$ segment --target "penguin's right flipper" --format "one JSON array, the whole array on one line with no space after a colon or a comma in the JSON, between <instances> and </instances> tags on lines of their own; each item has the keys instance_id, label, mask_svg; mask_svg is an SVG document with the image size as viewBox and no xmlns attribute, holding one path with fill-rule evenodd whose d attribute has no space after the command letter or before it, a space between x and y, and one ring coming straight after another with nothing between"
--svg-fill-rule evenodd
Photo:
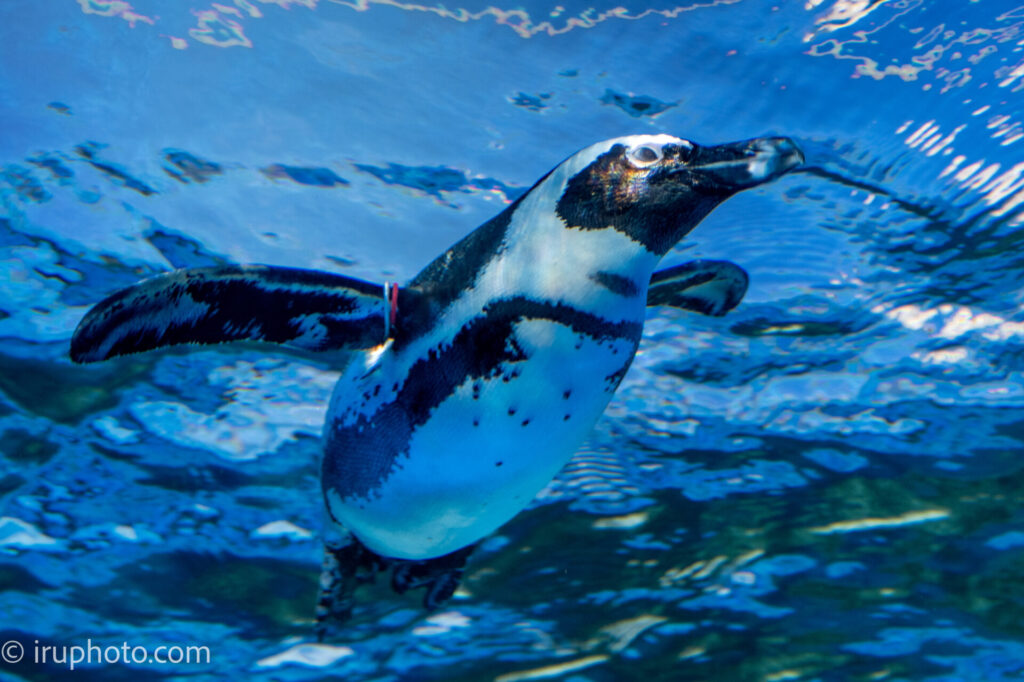
<instances>
[{"instance_id":1,"label":"penguin's right flipper","mask_svg":"<svg viewBox=\"0 0 1024 682\"><path fill-rule=\"evenodd\" d=\"M647 306L666 305L713 316L721 316L736 307L744 296L749 284L749 277L744 269L728 261L696 260L655 272L651 279L648 291Z\"/></svg>"},{"instance_id":2,"label":"penguin's right flipper","mask_svg":"<svg viewBox=\"0 0 1024 682\"><path fill-rule=\"evenodd\" d=\"M211 344L242 340L264 341L312 351L352 350L370 348L385 342L398 300L386 302L384 286L349 277L305 269L252 265L184 269L158 275L111 295L90 310L75 330L71 344L71 360L83 363L185 343ZM402 298L415 297L417 293L402 289Z\"/></svg>"}]
</instances>

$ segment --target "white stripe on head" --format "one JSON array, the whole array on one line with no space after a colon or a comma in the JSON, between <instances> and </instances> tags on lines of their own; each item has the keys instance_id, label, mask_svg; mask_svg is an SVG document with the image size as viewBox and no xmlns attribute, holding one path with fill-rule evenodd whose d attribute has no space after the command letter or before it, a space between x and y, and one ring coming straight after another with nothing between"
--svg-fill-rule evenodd
<instances>
[{"instance_id":1,"label":"white stripe on head","mask_svg":"<svg viewBox=\"0 0 1024 682\"><path fill-rule=\"evenodd\" d=\"M629 150L642 146L651 146L660 148L666 145L681 145L687 147L693 147L692 143L686 140L666 134L640 134L609 139L592 145L581 150L565 161L559 170L565 169L568 179L588 166L603 154L616 145L623 145Z\"/></svg>"}]
</instances>

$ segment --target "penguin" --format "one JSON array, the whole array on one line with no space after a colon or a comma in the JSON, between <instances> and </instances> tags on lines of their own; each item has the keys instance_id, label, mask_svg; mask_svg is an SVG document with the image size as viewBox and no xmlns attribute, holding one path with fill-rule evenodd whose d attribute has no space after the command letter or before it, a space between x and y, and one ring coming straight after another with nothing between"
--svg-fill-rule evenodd
<instances>
[{"instance_id":1,"label":"penguin","mask_svg":"<svg viewBox=\"0 0 1024 682\"><path fill-rule=\"evenodd\" d=\"M82 364L173 345L260 341L315 352L350 351L325 415L320 483L329 527L317 610L318 634L351 616L356 587L389 570L395 592L424 587L423 605L431 610L452 596L474 546L521 511L570 459L602 413L628 369L640 343L647 306L669 306L720 317L740 303L750 281L743 268L725 261L697 260L656 272L659 261L717 206L735 193L776 179L804 162L800 148L787 137L767 137L711 146L668 135L632 135L594 144L565 159L512 204L433 260L407 284L377 283L319 271L262 265L223 266L177 270L150 278L106 298L87 313L72 336L70 357Z\"/></svg>"}]
</instances>

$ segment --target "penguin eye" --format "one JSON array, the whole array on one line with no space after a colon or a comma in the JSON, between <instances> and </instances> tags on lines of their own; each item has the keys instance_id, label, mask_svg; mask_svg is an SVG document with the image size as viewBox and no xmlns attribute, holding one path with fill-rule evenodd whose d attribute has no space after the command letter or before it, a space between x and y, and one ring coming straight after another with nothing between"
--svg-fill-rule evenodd
<instances>
[{"instance_id":1,"label":"penguin eye","mask_svg":"<svg viewBox=\"0 0 1024 682\"><path fill-rule=\"evenodd\" d=\"M629 156L633 165L642 167L647 166L661 159L662 155L661 150L648 146L641 146L630 151Z\"/></svg>"}]
</instances>

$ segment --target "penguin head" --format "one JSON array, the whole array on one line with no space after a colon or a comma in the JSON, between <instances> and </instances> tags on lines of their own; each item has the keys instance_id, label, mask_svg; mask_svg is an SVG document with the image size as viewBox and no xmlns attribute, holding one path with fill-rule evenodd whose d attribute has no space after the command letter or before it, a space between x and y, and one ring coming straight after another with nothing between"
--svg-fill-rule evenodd
<instances>
[{"instance_id":1,"label":"penguin head","mask_svg":"<svg viewBox=\"0 0 1024 682\"><path fill-rule=\"evenodd\" d=\"M562 163L567 179L555 211L568 228L587 230L611 228L624 233L659 256L667 252L717 205L737 192L775 179L804 162L803 154L791 139L779 137L760 138L714 146L705 146L667 135L636 135L609 140L582 150Z\"/></svg>"}]
</instances>

